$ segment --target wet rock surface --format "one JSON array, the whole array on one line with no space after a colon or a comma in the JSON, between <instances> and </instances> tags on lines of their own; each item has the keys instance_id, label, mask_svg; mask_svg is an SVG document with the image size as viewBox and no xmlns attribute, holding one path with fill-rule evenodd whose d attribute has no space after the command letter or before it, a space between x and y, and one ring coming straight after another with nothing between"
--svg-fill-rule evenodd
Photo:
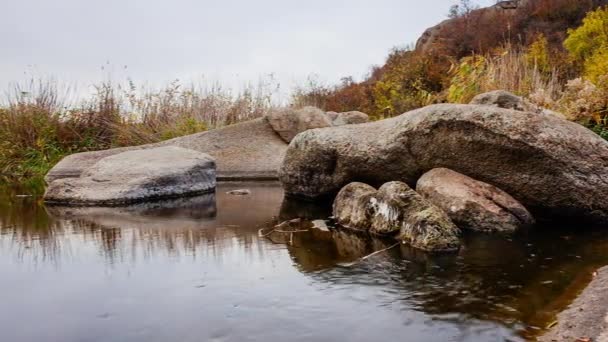
<instances>
[{"instance_id":1,"label":"wet rock surface","mask_svg":"<svg viewBox=\"0 0 608 342\"><path fill-rule=\"evenodd\" d=\"M445 167L501 189L520 202L538 218L542 217L555 220L560 218L581 219L603 224L608 222L608 148L607 142L586 128L553 115L515 111L490 106L442 104L425 107L394 118L365 124L343 126L309 131L299 134L289 146L280 174L286 192L292 196L315 198L334 195L349 182L360 181L376 186L395 180L404 181L413 187L422 174L434 168Z\"/></svg>"},{"instance_id":2,"label":"wet rock surface","mask_svg":"<svg viewBox=\"0 0 608 342\"><path fill-rule=\"evenodd\" d=\"M50 183L44 197L48 203L65 203L81 205L115 205L132 203L147 200L185 196L214 191L216 185L215 162L213 158L206 154L178 147L170 146L144 150L128 151L104 158L85 170L80 178L57 179Z\"/></svg>"},{"instance_id":3,"label":"wet rock surface","mask_svg":"<svg viewBox=\"0 0 608 342\"><path fill-rule=\"evenodd\" d=\"M501 190L489 184L475 180L467 176L445 168L438 168L425 173L417 182L416 191L431 202L446 212L451 219L459 228L484 232L491 232L512 233L522 228L531 226L536 222L527 209L512 197Z\"/></svg>"},{"instance_id":4,"label":"wet rock surface","mask_svg":"<svg viewBox=\"0 0 608 342\"><path fill-rule=\"evenodd\" d=\"M416 248L428 251L453 251L459 248L459 230L442 210L432 204L402 182L390 182L383 185L378 191L369 185L354 182L344 187L335 199L333 207L333 215L338 224L348 228L364 231L379 235L390 236L407 243Z\"/></svg>"}]
</instances>

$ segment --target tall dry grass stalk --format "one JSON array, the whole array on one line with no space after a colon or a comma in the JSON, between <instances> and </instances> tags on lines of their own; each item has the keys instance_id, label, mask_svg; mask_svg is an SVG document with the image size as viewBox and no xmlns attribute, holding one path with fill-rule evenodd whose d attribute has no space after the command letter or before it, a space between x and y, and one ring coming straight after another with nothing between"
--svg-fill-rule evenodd
<instances>
[{"instance_id":1,"label":"tall dry grass stalk","mask_svg":"<svg viewBox=\"0 0 608 342\"><path fill-rule=\"evenodd\" d=\"M480 85L482 92L491 90L502 89L508 90L521 95L528 96L535 94L543 94L547 97L546 101L554 101L558 99L562 91L563 87L560 81L558 73L556 69L545 72L541 71L537 63L531 61L525 53L513 50L511 50L498 57L492 58L488 58L486 64L486 75L481 80Z\"/></svg>"}]
</instances>

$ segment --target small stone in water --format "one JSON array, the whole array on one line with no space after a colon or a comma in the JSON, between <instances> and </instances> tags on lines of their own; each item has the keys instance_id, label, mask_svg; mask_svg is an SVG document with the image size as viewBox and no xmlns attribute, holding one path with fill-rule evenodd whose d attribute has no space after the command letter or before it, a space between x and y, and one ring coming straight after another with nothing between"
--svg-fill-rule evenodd
<instances>
[{"instance_id":1,"label":"small stone in water","mask_svg":"<svg viewBox=\"0 0 608 342\"><path fill-rule=\"evenodd\" d=\"M227 194L232 195L241 196L250 195L251 193L251 191L247 189L239 189L235 190L232 190L227 192Z\"/></svg>"}]
</instances>

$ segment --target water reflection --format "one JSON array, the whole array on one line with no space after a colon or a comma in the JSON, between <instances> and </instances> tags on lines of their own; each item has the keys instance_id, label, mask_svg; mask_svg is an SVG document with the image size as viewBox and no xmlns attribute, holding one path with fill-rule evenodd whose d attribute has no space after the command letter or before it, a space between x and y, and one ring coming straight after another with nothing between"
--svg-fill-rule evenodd
<instances>
[{"instance_id":1,"label":"water reflection","mask_svg":"<svg viewBox=\"0 0 608 342\"><path fill-rule=\"evenodd\" d=\"M583 286L591 269L608 263L608 236L598 231L578 232L549 226L511 238L485 235L465 235L462 249L456 254L432 255L401 245L363 260L368 254L393 246L393 242L337 229L327 233L299 233L278 244L258 236L258 230L292 218L325 219L331 214L327 203L303 203L284 199L278 183L259 184L222 184L216 194L115 208L46 207L37 198L17 198L9 191L2 192L0 196L0 272L6 280L0 283L0 298L8 314L0 314L0 327L10 341L71 341L254 340L278 341L291 340L369 340L378 336L430 341L457 340L516 340L534 333ZM45 323L36 329L15 329L16 324L29 318ZM227 195L226 191L246 187L253 192L248 196ZM61 305L48 300L59 297ZM16 288L25 295L15 297Z\"/></svg>"}]
</instances>

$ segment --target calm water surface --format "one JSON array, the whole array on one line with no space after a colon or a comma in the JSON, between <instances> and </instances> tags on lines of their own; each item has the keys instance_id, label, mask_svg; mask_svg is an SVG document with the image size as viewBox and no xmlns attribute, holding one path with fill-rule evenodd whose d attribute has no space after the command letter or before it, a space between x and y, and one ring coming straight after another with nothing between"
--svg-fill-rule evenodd
<instances>
[{"instance_id":1,"label":"calm water surface","mask_svg":"<svg viewBox=\"0 0 608 342\"><path fill-rule=\"evenodd\" d=\"M35 197L18 197L15 191L2 191L0 198L0 341L50 341L371 341L376 339L411 341L523 341L548 323L588 281L592 270L608 263L608 234L582 229L587 227L546 227L511 238L477 235L467 236L459 254L432 256L401 246L358 262L359 258L387 246L386 242L338 231L321 240L301 233L285 245L258 236L258 229L295 217L327 218L327 206L306 205L284 200L280 185L273 183L259 184L222 184L214 195L119 208L72 208L46 207ZM229 189L248 188L253 194L240 197L225 194Z\"/></svg>"}]
</instances>

